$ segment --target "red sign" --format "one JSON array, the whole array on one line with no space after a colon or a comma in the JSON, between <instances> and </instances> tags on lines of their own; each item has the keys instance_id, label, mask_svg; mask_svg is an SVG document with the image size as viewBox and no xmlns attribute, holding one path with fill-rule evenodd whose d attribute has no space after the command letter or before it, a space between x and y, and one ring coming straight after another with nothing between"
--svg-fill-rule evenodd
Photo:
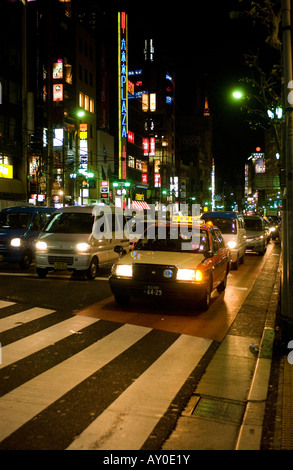
<instances>
[{"instance_id":1,"label":"red sign","mask_svg":"<svg viewBox=\"0 0 293 470\"><path fill-rule=\"evenodd\" d=\"M147 154L148 156L149 150L149 139L147 138L143 138L143 148L145 157Z\"/></svg>"},{"instance_id":2,"label":"red sign","mask_svg":"<svg viewBox=\"0 0 293 470\"><path fill-rule=\"evenodd\" d=\"M148 175L146 174L142 174L142 183L147 183L148 181Z\"/></svg>"},{"instance_id":3,"label":"red sign","mask_svg":"<svg viewBox=\"0 0 293 470\"><path fill-rule=\"evenodd\" d=\"M128 141L134 144L134 133L130 131L128 131Z\"/></svg>"},{"instance_id":4,"label":"red sign","mask_svg":"<svg viewBox=\"0 0 293 470\"><path fill-rule=\"evenodd\" d=\"M150 154L151 156L155 156L155 139L156 138L152 137L150 139Z\"/></svg>"}]
</instances>

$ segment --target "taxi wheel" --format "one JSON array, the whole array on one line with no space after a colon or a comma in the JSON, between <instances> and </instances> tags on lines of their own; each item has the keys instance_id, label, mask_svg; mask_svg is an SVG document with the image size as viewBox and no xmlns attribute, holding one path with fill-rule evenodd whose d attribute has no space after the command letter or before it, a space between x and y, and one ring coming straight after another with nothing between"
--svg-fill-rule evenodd
<instances>
[{"instance_id":1,"label":"taxi wheel","mask_svg":"<svg viewBox=\"0 0 293 470\"><path fill-rule=\"evenodd\" d=\"M91 261L89 268L86 271L86 276L88 280L94 280L97 274L98 270L98 263L97 258L93 258Z\"/></svg>"},{"instance_id":2,"label":"taxi wheel","mask_svg":"<svg viewBox=\"0 0 293 470\"><path fill-rule=\"evenodd\" d=\"M25 251L23 255L22 259L20 263L20 267L24 269L29 269L30 266L32 261L32 256L30 252L29 251Z\"/></svg>"},{"instance_id":3,"label":"taxi wheel","mask_svg":"<svg viewBox=\"0 0 293 470\"><path fill-rule=\"evenodd\" d=\"M200 301L199 304L199 309L202 311L206 311L209 309L211 298L211 288L212 280L210 279L206 286L206 288L204 296Z\"/></svg>"},{"instance_id":4,"label":"taxi wheel","mask_svg":"<svg viewBox=\"0 0 293 470\"><path fill-rule=\"evenodd\" d=\"M217 290L219 294L225 291L227 283L227 275L226 275L223 281L218 285Z\"/></svg>"},{"instance_id":5,"label":"taxi wheel","mask_svg":"<svg viewBox=\"0 0 293 470\"><path fill-rule=\"evenodd\" d=\"M48 272L46 268L36 268L36 271L39 278L44 279L47 275Z\"/></svg>"},{"instance_id":6,"label":"taxi wheel","mask_svg":"<svg viewBox=\"0 0 293 470\"><path fill-rule=\"evenodd\" d=\"M130 301L130 296L121 294L116 294L114 295L116 303L120 306L123 307L128 305Z\"/></svg>"}]
</instances>

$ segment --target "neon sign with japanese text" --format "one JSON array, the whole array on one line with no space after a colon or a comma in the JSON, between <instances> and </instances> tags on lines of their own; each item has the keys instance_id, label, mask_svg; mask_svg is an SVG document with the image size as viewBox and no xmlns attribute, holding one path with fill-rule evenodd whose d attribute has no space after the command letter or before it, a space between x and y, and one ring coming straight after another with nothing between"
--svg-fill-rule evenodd
<instances>
[{"instance_id":1,"label":"neon sign with japanese text","mask_svg":"<svg viewBox=\"0 0 293 470\"><path fill-rule=\"evenodd\" d=\"M118 15L118 89L119 99L118 103L119 123L119 179L126 179L126 165L128 125L128 48L128 39L127 18L127 14L124 12L119 12Z\"/></svg>"}]
</instances>

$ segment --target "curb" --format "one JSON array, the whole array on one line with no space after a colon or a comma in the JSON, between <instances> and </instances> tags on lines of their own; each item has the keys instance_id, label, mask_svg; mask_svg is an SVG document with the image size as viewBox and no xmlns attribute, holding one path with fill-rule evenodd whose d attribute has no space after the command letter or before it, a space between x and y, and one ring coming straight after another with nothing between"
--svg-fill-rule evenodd
<instances>
[{"instance_id":1,"label":"curb","mask_svg":"<svg viewBox=\"0 0 293 470\"><path fill-rule=\"evenodd\" d=\"M248 395L246 407L242 423L239 432L235 450L260 450L261 444L264 417L269 384L272 361L273 349L275 334L275 328L274 328L276 317L278 303L280 295L280 269L281 259L280 261L268 310L264 329L260 345L259 352L250 388Z\"/></svg>"}]
</instances>

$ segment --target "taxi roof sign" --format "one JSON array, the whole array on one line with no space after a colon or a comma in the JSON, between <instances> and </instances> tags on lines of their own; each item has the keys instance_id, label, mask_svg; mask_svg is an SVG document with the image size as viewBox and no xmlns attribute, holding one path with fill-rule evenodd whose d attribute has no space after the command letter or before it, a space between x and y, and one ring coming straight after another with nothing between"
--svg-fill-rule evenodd
<instances>
[{"instance_id":1,"label":"taxi roof sign","mask_svg":"<svg viewBox=\"0 0 293 470\"><path fill-rule=\"evenodd\" d=\"M179 215L175 215L173 216L172 217L172 222L174 223L178 223L178 222L182 223L191 224L201 224L205 222L199 217L201 216L189 216Z\"/></svg>"}]
</instances>

